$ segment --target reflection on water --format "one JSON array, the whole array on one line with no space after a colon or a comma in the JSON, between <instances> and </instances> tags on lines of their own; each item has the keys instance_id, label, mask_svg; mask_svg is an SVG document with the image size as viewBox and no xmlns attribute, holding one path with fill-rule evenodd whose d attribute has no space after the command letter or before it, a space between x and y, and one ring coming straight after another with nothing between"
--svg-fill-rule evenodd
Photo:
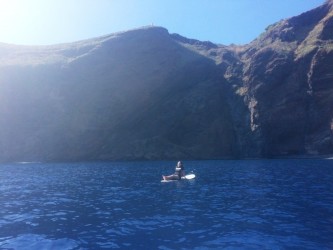
<instances>
[{"instance_id":1,"label":"reflection on water","mask_svg":"<svg viewBox=\"0 0 333 250\"><path fill-rule=\"evenodd\" d=\"M267 160L263 161L207 161L185 162L187 170L194 170L197 175L196 179L176 182L160 183L160 175L170 173L175 162L156 162L52 164L16 164L0 166L0 248L9 249L106 249L114 248L145 249L288 249L333 249L333 162L329 160Z\"/></svg>"}]
</instances>

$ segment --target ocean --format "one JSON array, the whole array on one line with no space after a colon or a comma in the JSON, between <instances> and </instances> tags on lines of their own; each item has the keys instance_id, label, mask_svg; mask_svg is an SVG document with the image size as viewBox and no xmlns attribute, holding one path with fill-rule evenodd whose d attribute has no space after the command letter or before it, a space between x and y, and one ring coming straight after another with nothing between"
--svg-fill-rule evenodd
<instances>
[{"instance_id":1,"label":"ocean","mask_svg":"<svg viewBox=\"0 0 333 250\"><path fill-rule=\"evenodd\" d=\"M4 164L0 165L0 249L160 249L164 250L171 249L333 249L333 160L325 159L290 159L280 160L184 161L185 170L196 174L196 179L161 183L161 175L173 173L176 162L164 161L63 163L30 163Z\"/></svg>"}]
</instances>

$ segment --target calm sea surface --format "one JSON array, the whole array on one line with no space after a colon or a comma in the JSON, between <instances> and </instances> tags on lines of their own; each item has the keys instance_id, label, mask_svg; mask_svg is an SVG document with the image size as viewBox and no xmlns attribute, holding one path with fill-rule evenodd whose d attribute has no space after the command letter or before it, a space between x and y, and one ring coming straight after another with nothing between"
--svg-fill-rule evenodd
<instances>
[{"instance_id":1,"label":"calm sea surface","mask_svg":"<svg viewBox=\"0 0 333 250\"><path fill-rule=\"evenodd\" d=\"M176 162L124 162L94 163L44 164L14 164L0 165L0 249L110 249L114 248L127 249L333 249L333 160L255 160L251 161L202 161L184 162L187 172L193 170L198 177L194 180L160 183L161 175L172 173Z\"/></svg>"}]
</instances>

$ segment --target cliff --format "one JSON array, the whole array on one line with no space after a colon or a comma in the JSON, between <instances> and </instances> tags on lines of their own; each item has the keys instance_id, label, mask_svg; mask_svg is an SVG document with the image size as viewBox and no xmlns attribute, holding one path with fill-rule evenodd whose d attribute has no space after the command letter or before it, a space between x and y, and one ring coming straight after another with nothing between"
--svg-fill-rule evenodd
<instances>
[{"instance_id":1,"label":"cliff","mask_svg":"<svg viewBox=\"0 0 333 250\"><path fill-rule=\"evenodd\" d=\"M324 5L295 17L283 20L268 27L262 35L249 44L242 46L225 46L189 39L176 34L169 34L166 29L159 27L147 27L69 44L37 47L0 44L0 161L59 161L161 159L203 159L333 154L332 125L333 111L333 1L327 1Z\"/></svg>"},{"instance_id":2,"label":"cliff","mask_svg":"<svg viewBox=\"0 0 333 250\"><path fill-rule=\"evenodd\" d=\"M332 142L332 131L331 124L332 120L333 46L333 14L332 1L328 1L325 5L295 17L281 21L267 28L266 32L246 47L240 55L243 66L243 73L240 77L246 103L250 111L250 118L251 130L259 138L258 153L264 156L295 155L302 154L310 155L327 154L333 153Z\"/></svg>"}]
</instances>

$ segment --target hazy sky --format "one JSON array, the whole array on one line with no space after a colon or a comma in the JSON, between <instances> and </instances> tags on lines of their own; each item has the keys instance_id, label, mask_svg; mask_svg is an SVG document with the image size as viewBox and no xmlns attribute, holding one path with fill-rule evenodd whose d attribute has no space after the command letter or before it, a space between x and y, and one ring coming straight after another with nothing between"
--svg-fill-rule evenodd
<instances>
[{"instance_id":1,"label":"hazy sky","mask_svg":"<svg viewBox=\"0 0 333 250\"><path fill-rule=\"evenodd\" d=\"M248 43L258 36L269 25L282 19L297 15L323 4L325 0L0 0L0 42L31 45L53 44L71 42L99 36L152 24L156 26L162 26L168 29L170 33L177 33L187 37L205 41L209 40L213 42L227 45L231 43L240 44Z\"/></svg>"}]
</instances>

